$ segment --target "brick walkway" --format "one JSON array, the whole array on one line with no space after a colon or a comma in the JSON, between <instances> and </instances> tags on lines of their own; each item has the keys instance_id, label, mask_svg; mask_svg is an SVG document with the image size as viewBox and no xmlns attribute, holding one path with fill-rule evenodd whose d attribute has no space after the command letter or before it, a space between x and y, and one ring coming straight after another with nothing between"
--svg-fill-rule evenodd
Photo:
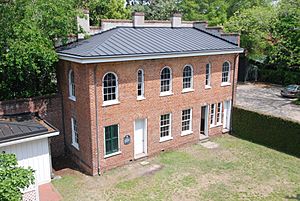
<instances>
[{"instance_id":1,"label":"brick walkway","mask_svg":"<svg viewBox=\"0 0 300 201\"><path fill-rule=\"evenodd\" d=\"M62 200L62 198L61 196L55 188L51 183L47 183L49 184L44 184L39 186L39 191L40 201L58 201Z\"/></svg>"}]
</instances>

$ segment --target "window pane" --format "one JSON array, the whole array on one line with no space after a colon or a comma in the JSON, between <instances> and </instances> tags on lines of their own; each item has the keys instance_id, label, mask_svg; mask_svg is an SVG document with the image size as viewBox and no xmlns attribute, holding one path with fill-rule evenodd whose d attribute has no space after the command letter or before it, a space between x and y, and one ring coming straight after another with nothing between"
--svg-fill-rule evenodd
<instances>
[{"instance_id":1,"label":"window pane","mask_svg":"<svg viewBox=\"0 0 300 201\"><path fill-rule=\"evenodd\" d=\"M105 127L105 140L106 154L110 154L118 151L119 148L118 143L119 142L118 135L118 125L111 125L113 126L109 126Z\"/></svg>"},{"instance_id":2,"label":"window pane","mask_svg":"<svg viewBox=\"0 0 300 201\"><path fill-rule=\"evenodd\" d=\"M103 80L103 93L104 101L115 100L117 97L117 81L116 77L113 73L110 73L106 74Z\"/></svg>"}]
</instances>

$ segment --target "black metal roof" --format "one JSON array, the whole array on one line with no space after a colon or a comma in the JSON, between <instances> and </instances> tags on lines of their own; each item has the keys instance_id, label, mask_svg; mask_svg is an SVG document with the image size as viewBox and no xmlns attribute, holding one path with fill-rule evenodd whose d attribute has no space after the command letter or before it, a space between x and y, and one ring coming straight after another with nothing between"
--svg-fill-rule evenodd
<instances>
[{"instance_id":1,"label":"black metal roof","mask_svg":"<svg viewBox=\"0 0 300 201\"><path fill-rule=\"evenodd\" d=\"M58 49L58 53L82 57L100 57L138 55L152 55L166 53L184 53L197 52L231 50L243 50L238 45L231 41L213 34L211 34L203 30L191 27L181 27L177 28L163 27L118 27L95 35L88 39L80 41Z\"/></svg>"},{"instance_id":2,"label":"black metal roof","mask_svg":"<svg viewBox=\"0 0 300 201\"><path fill-rule=\"evenodd\" d=\"M49 127L42 123L43 122L39 119L30 115L19 115L21 116L17 116L0 118L0 143L31 137L44 134L51 132L49 129Z\"/></svg>"}]
</instances>

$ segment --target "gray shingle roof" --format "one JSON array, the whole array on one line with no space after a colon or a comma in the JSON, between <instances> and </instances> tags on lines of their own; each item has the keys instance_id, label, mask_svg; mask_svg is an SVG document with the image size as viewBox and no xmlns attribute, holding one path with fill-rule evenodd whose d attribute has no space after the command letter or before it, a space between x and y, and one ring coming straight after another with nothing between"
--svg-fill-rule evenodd
<instances>
[{"instance_id":1,"label":"gray shingle roof","mask_svg":"<svg viewBox=\"0 0 300 201\"><path fill-rule=\"evenodd\" d=\"M118 27L93 36L89 39L80 41L58 49L58 53L83 57L103 57L127 55L143 55L169 53L184 53L208 51L235 50L242 50L237 45L223 38L208 33L199 29L186 27L177 28L161 27L142 27L138 28L128 27Z\"/></svg>"}]
</instances>

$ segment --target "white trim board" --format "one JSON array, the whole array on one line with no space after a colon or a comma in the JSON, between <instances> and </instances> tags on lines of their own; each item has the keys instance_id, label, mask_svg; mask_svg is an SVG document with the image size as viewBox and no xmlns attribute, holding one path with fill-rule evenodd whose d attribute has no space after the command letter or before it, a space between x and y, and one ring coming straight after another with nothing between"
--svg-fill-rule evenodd
<instances>
[{"instance_id":1,"label":"white trim board","mask_svg":"<svg viewBox=\"0 0 300 201\"><path fill-rule=\"evenodd\" d=\"M17 140L10 141L8 142L0 143L0 147L3 147L16 144L23 143L25 142L37 140L50 137L59 135L59 132L57 131L55 132L50 133L43 135L42 135L31 137L21 139Z\"/></svg>"},{"instance_id":2,"label":"white trim board","mask_svg":"<svg viewBox=\"0 0 300 201\"><path fill-rule=\"evenodd\" d=\"M221 51L201 52L188 53L166 54L146 55L123 56L103 57L84 57L66 54L62 53L58 53L59 59L83 64L100 63L110 62L129 61L140 60L159 59L170 58L187 57L200 56L219 55L230 54L239 53L243 53L244 51L243 49L239 49L237 50L229 50Z\"/></svg>"}]
</instances>

